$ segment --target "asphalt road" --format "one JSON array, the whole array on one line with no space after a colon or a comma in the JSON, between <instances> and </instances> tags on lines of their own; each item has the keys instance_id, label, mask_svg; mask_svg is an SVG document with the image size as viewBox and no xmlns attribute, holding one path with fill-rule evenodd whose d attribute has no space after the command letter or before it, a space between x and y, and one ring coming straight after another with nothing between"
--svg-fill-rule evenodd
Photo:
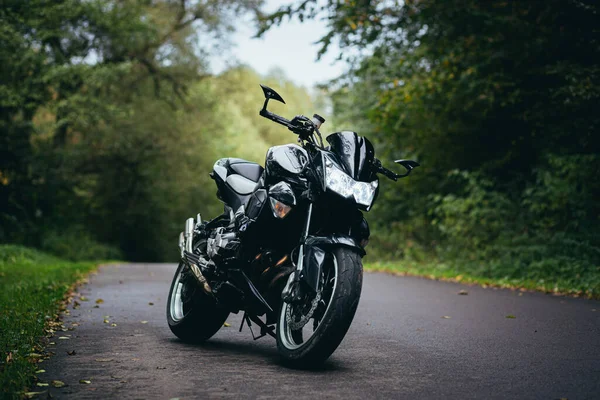
<instances>
[{"instance_id":1,"label":"asphalt road","mask_svg":"<svg viewBox=\"0 0 600 400\"><path fill-rule=\"evenodd\" d=\"M275 341L267 337L254 342L247 328L239 334L240 315L232 315L228 321L232 326L223 328L207 344L200 346L184 344L172 335L165 321L165 303L175 264L132 264L104 267L80 290L79 309L69 305L70 315L65 316L65 327L74 329L59 333L48 348L56 354L39 366L47 371L39 374L40 383L59 379L68 385L62 388L35 387L36 391L48 389L53 398L136 399L270 398L417 399L491 399L600 399L600 302L538 294L499 290L381 274L366 274L359 308L353 324L341 346L319 371L289 370L279 364ZM469 295L458 295L459 290L467 290Z\"/></svg>"}]
</instances>

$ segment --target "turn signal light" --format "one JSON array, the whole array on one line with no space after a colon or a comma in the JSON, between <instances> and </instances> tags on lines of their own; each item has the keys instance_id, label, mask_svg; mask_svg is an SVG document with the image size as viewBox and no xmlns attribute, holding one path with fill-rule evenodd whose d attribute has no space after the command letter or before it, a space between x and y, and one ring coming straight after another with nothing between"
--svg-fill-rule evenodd
<instances>
[{"instance_id":1,"label":"turn signal light","mask_svg":"<svg viewBox=\"0 0 600 400\"><path fill-rule=\"evenodd\" d=\"M270 203L273 213L275 217L281 219L285 218L290 211L291 211L292 207L280 202L275 199L271 197L270 199Z\"/></svg>"}]
</instances>

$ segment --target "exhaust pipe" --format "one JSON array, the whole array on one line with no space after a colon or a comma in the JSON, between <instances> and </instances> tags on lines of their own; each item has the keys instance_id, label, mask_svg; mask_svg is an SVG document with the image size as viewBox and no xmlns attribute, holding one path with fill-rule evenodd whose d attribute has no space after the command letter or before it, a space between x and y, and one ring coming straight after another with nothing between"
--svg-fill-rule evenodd
<instances>
[{"instance_id":1,"label":"exhaust pipe","mask_svg":"<svg viewBox=\"0 0 600 400\"><path fill-rule=\"evenodd\" d=\"M189 218L186 220L184 236L185 238L185 250L191 253L193 252L192 243L193 245L193 236L194 222L194 218Z\"/></svg>"},{"instance_id":2,"label":"exhaust pipe","mask_svg":"<svg viewBox=\"0 0 600 400\"><path fill-rule=\"evenodd\" d=\"M182 260L184 257L185 243L184 232L180 232L179 236L178 245L178 246L180 250L180 253Z\"/></svg>"},{"instance_id":3,"label":"exhaust pipe","mask_svg":"<svg viewBox=\"0 0 600 400\"><path fill-rule=\"evenodd\" d=\"M185 226L185 231L180 236L180 247L182 250L182 258L190 269L200 286L207 294L212 295L212 289L204 276L196 262L200 262L200 259L196 260L194 256L193 250L194 228L195 222L194 218L187 218ZM199 213L196 220L201 221ZM191 257L187 257L189 253ZM183 245L181 244L183 240Z\"/></svg>"}]
</instances>

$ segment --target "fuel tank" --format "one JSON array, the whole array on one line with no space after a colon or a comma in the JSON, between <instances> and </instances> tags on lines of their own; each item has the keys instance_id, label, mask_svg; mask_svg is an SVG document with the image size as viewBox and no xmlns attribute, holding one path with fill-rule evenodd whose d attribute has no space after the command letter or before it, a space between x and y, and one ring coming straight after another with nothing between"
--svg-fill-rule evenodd
<instances>
[{"instance_id":1,"label":"fuel tank","mask_svg":"<svg viewBox=\"0 0 600 400\"><path fill-rule=\"evenodd\" d=\"M300 175L305 166L308 162L308 154L303 148L295 144L275 146L269 149L266 156L265 165L266 177L267 183L275 183L285 179L291 183L295 181L306 181Z\"/></svg>"}]
</instances>

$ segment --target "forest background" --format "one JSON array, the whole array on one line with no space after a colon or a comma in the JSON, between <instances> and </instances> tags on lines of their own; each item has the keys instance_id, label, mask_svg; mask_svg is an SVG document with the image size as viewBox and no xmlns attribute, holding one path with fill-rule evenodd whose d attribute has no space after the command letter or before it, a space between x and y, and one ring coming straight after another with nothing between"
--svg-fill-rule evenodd
<instances>
[{"instance_id":1,"label":"forest background","mask_svg":"<svg viewBox=\"0 0 600 400\"><path fill-rule=\"evenodd\" d=\"M295 1L271 15L262 14L260 0L55 0L1 0L0 19L0 242L34 247L70 260L118 258L139 261L176 261L176 239L185 218L198 212L209 218L223 211L208 173L219 157L240 157L262 163L268 147L295 141L291 133L257 115L263 99L258 83L274 87L287 101L273 110L287 116L319 112L328 119L326 132L348 128L370 138L385 164L402 157L418 160L423 166L399 184L382 179L380 199L368 217L373 230L366 260L384 266L416 265L428 272L508 282L530 282L534 286L595 296L600 292L600 112L600 8L593 0L503 1L362 0L350 1ZM240 15L255 14L259 32L292 19L321 18L330 31L321 41L323 52L333 43L341 49L340 60L348 63L349 73L310 93L280 73L262 76L241 65L214 76L208 72L208 61L224 42Z\"/></svg>"}]
</instances>

